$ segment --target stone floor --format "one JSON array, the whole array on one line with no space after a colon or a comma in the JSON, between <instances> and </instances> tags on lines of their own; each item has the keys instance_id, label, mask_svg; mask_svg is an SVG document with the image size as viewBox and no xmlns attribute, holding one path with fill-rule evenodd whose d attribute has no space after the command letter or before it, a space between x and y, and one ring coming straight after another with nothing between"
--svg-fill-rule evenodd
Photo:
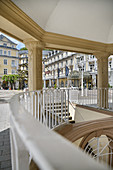
<instances>
[{"instance_id":1,"label":"stone floor","mask_svg":"<svg viewBox=\"0 0 113 170\"><path fill-rule=\"evenodd\" d=\"M1 132L0 133L0 170L12 170L11 163L11 156L10 141L10 129L9 128Z\"/></svg>"},{"instance_id":2,"label":"stone floor","mask_svg":"<svg viewBox=\"0 0 113 170\"><path fill-rule=\"evenodd\" d=\"M11 156L10 139L10 125L9 118L11 111L10 112L9 102L10 98L14 95L20 92L21 91L15 91L11 90L13 91L7 90L0 90L0 170L12 170L11 163Z\"/></svg>"}]
</instances>

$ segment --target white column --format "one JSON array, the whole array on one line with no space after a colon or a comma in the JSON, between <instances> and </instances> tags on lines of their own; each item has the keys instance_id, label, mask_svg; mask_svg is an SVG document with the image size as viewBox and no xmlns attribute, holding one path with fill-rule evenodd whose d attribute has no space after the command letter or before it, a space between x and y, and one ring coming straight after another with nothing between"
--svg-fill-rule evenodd
<instances>
[{"instance_id":1,"label":"white column","mask_svg":"<svg viewBox=\"0 0 113 170\"><path fill-rule=\"evenodd\" d=\"M51 88L51 79L49 79L49 85Z\"/></svg>"},{"instance_id":2,"label":"white column","mask_svg":"<svg viewBox=\"0 0 113 170\"><path fill-rule=\"evenodd\" d=\"M44 48L44 44L42 42L31 40L33 39L28 39L24 41L25 44L28 49L28 79L29 91L39 90L42 89L42 49Z\"/></svg>"},{"instance_id":3,"label":"white column","mask_svg":"<svg viewBox=\"0 0 113 170\"><path fill-rule=\"evenodd\" d=\"M108 61L109 53L105 52L97 52L93 54L97 57L98 73L98 81L97 79L98 83L98 105L99 107L108 108Z\"/></svg>"},{"instance_id":4,"label":"white column","mask_svg":"<svg viewBox=\"0 0 113 170\"><path fill-rule=\"evenodd\" d=\"M59 78L57 78L57 86L59 89Z\"/></svg>"}]
</instances>

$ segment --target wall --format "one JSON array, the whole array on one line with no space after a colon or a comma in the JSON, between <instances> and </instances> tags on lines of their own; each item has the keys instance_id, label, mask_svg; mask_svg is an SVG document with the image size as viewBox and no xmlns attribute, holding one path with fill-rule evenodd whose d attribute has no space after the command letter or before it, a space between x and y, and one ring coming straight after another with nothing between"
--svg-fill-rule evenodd
<instances>
[{"instance_id":1,"label":"wall","mask_svg":"<svg viewBox=\"0 0 113 170\"><path fill-rule=\"evenodd\" d=\"M78 122L87 121L100 119L105 118L111 117L111 115L101 113L101 112L98 111L100 110L95 111L95 109L94 111L92 107L92 110L86 109L88 108L83 108L79 106L76 106L75 117L75 122L77 123Z\"/></svg>"}]
</instances>

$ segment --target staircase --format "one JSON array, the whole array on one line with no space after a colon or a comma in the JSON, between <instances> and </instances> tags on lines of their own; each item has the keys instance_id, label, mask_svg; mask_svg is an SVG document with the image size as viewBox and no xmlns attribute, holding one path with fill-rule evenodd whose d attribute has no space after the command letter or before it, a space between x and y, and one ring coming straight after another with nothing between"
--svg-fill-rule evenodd
<instances>
[{"instance_id":1,"label":"staircase","mask_svg":"<svg viewBox=\"0 0 113 170\"><path fill-rule=\"evenodd\" d=\"M67 121L69 123L75 123L74 119L73 121L72 119L72 115L71 117L70 113L68 113L68 105L63 102L62 105L60 101L60 103L55 102L57 103L53 102L55 103L48 103L45 108L45 115L48 116L46 114L52 118L53 118L54 123L55 125L55 118L56 120L56 125L59 125L62 121L63 119L63 122Z\"/></svg>"}]
</instances>

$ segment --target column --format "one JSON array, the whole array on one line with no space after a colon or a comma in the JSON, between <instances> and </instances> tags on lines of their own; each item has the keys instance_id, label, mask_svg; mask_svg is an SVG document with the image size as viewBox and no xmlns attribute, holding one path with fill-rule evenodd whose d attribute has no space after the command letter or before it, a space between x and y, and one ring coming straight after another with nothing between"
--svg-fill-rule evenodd
<instances>
[{"instance_id":1,"label":"column","mask_svg":"<svg viewBox=\"0 0 113 170\"><path fill-rule=\"evenodd\" d=\"M59 78L57 78L57 86L59 89Z\"/></svg>"},{"instance_id":2,"label":"column","mask_svg":"<svg viewBox=\"0 0 113 170\"><path fill-rule=\"evenodd\" d=\"M98 82L97 81L98 85L97 83L98 93L97 102L99 107L104 108L108 108L108 61L109 53L105 52L97 52L93 54L96 56L97 60L98 74L98 78L97 80Z\"/></svg>"},{"instance_id":3,"label":"column","mask_svg":"<svg viewBox=\"0 0 113 170\"><path fill-rule=\"evenodd\" d=\"M49 87L51 87L51 79L49 79Z\"/></svg>"},{"instance_id":4,"label":"column","mask_svg":"<svg viewBox=\"0 0 113 170\"><path fill-rule=\"evenodd\" d=\"M42 49L44 48L44 44L42 42L33 40L32 39L28 39L24 41L25 44L28 49L28 81L29 91L39 90L42 89Z\"/></svg>"}]
</instances>

